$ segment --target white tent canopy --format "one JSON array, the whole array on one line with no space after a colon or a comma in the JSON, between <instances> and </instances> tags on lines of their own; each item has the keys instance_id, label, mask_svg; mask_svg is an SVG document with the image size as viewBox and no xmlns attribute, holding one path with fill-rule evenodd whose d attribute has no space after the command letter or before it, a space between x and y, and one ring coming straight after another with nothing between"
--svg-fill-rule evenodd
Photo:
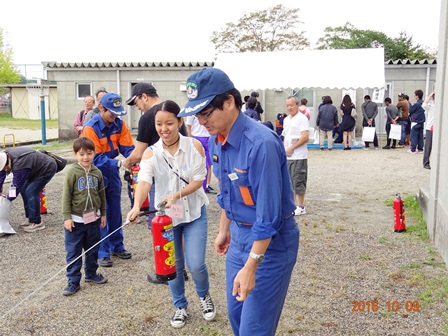
<instances>
[{"instance_id":1,"label":"white tent canopy","mask_svg":"<svg viewBox=\"0 0 448 336\"><path fill-rule=\"evenodd\" d=\"M236 53L219 53L214 66L224 71L230 78L238 90L254 90L300 88L327 88L334 89L383 88L385 84L384 53L383 48L370 48L366 49L311 50L268 52Z\"/></svg>"}]
</instances>

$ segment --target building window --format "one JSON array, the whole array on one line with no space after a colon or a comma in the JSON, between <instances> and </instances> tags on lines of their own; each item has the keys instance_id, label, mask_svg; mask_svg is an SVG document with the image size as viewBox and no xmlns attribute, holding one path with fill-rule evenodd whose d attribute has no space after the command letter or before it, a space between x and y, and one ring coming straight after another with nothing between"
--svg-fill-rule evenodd
<instances>
[{"instance_id":1,"label":"building window","mask_svg":"<svg viewBox=\"0 0 448 336\"><path fill-rule=\"evenodd\" d=\"M92 87L91 83L78 83L76 84L77 92L77 99L82 100L87 96L92 96Z\"/></svg>"}]
</instances>

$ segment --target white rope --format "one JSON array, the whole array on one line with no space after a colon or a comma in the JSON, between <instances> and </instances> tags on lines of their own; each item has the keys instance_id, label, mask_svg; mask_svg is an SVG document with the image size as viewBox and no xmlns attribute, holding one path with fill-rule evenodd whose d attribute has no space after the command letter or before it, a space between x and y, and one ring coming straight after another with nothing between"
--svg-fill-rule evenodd
<instances>
[{"instance_id":1,"label":"white rope","mask_svg":"<svg viewBox=\"0 0 448 336\"><path fill-rule=\"evenodd\" d=\"M109 234L92 246L87 250L82 253L75 259L67 265L65 266L50 278L46 281L39 287L29 294L23 299L18 303L6 312L2 317L2 319L6 318L6 316L13 312L16 309L26 301L33 295L39 291L59 274L65 270L80 258L82 257L92 249L110 236L130 223L128 219L124 224Z\"/></svg>"}]
</instances>

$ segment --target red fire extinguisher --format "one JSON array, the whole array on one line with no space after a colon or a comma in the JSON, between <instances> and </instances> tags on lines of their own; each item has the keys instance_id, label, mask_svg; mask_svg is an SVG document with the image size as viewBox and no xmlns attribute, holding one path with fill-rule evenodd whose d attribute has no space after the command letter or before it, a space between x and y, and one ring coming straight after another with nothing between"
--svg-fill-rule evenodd
<instances>
[{"instance_id":1,"label":"red fire extinguisher","mask_svg":"<svg viewBox=\"0 0 448 336\"><path fill-rule=\"evenodd\" d=\"M140 167L138 164L134 164L132 168L132 173L133 191L133 195L135 199L135 192L137 187L138 179L138 173L140 169ZM142 211L146 211L149 210L149 199L147 196L146 198L142 205L141 206L140 210Z\"/></svg>"},{"instance_id":2,"label":"red fire extinguisher","mask_svg":"<svg viewBox=\"0 0 448 336\"><path fill-rule=\"evenodd\" d=\"M45 186L40 192L40 214L47 214L47 202L46 191Z\"/></svg>"},{"instance_id":3,"label":"red fire extinguisher","mask_svg":"<svg viewBox=\"0 0 448 336\"><path fill-rule=\"evenodd\" d=\"M405 213L404 200L401 198L400 193L397 193L395 199L393 203L394 215L394 231L397 232L402 232L406 231L405 217Z\"/></svg>"},{"instance_id":4,"label":"red fire extinguisher","mask_svg":"<svg viewBox=\"0 0 448 336\"><path fill-rule=\"evenodd\" d=\"M175 279L176 277L175 251L172 219L165 214L165 203L162 203L157 206L157 211L156 215L152 220L152 229L154 253L155 265L155 270L156 276L159 281L169 281Z\"/></svg>"}]
</instances>

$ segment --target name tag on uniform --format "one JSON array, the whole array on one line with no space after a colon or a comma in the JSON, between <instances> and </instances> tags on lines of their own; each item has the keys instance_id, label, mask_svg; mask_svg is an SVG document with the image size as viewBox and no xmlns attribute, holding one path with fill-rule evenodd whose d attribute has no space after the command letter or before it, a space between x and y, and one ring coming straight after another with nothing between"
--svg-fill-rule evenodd
<instances>
[{"instance_id":1,"label":"name tag on uniform","mask_svg":"<svg viewBox=\"0 0 448 336\"><path fill-rule=\"evenodd\" d=\"M16 197L16 187L10 187L9 190L9 194L8 192L9 197L14 198Z\"/></svg>"},{"instance_id":2,"label":"name tag on uniform","mask_svg":"<svg viewBox=\"0 0 448 336\"><path fill-rule=\"evenodd\" d=\"M232 174L228 174L228 176L232 181L237 180L238 180L238 175L235 173L230 173Z\"/></svg>"}]
</instances>

